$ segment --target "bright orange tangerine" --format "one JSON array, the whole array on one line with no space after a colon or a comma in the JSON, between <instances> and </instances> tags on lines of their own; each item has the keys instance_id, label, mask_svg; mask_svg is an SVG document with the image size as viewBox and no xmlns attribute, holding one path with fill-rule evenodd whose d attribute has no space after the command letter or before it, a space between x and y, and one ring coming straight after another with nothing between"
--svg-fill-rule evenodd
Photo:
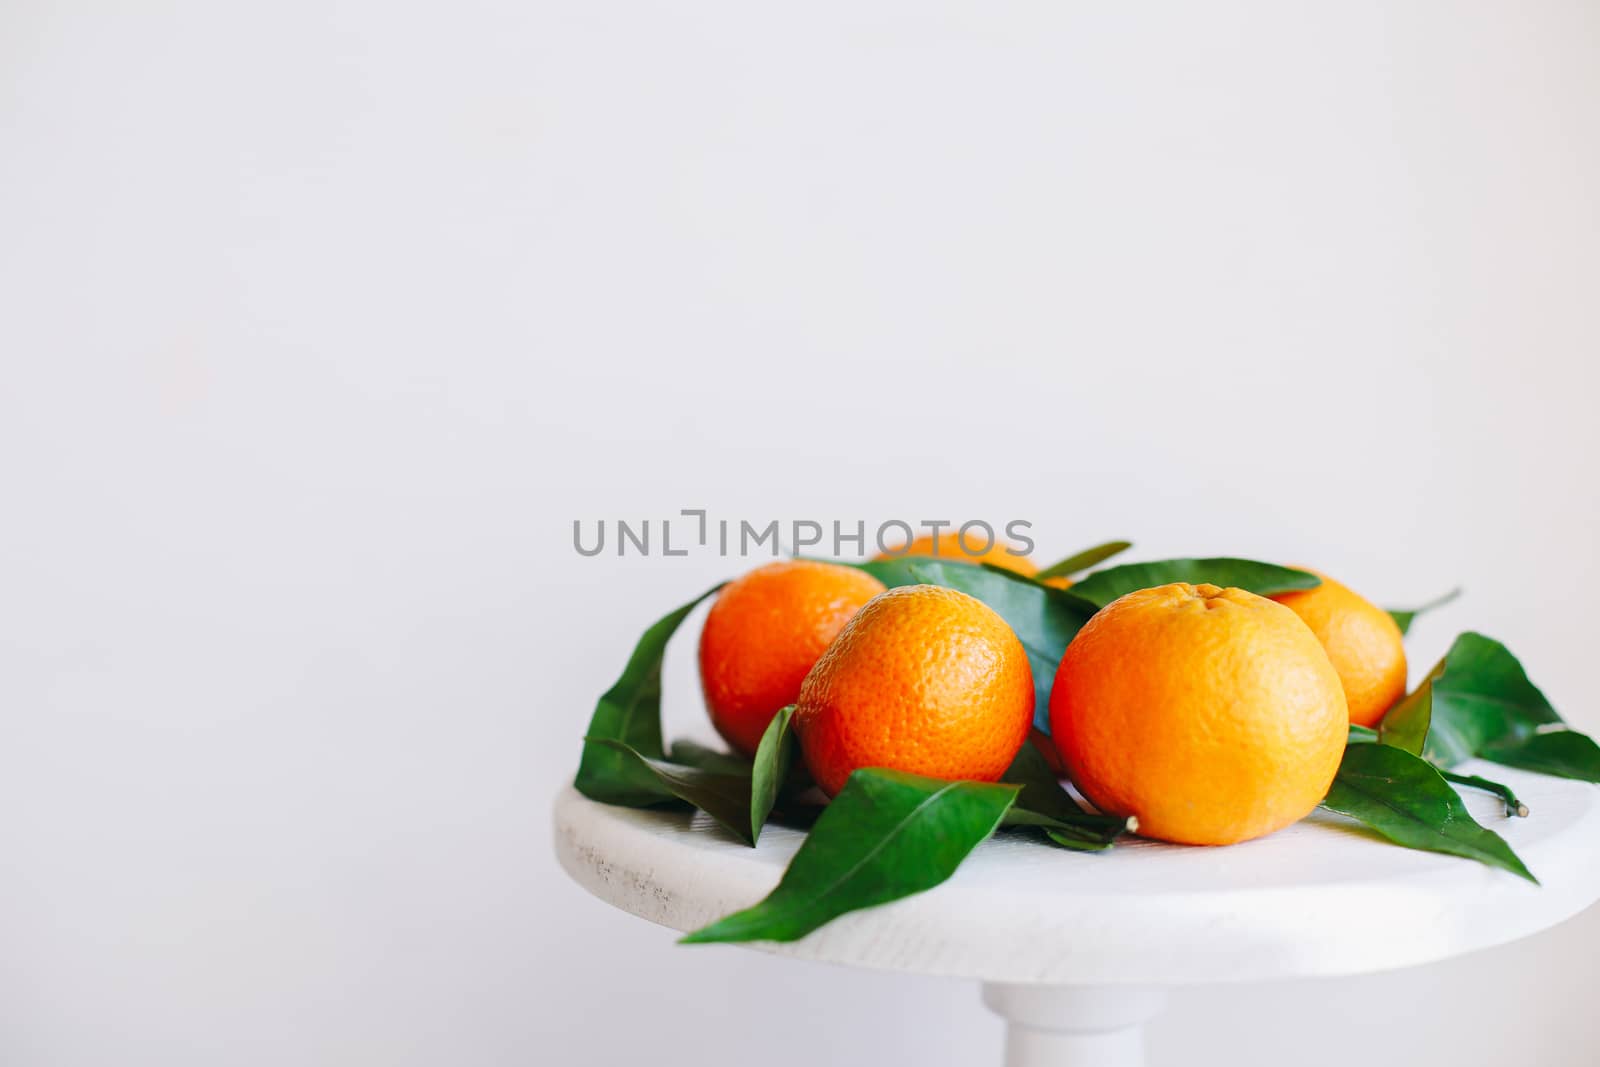
<instances>
[{"instance_id":1,"label":"bright orange tangerine","mask_svg":"<svg viewBox=\"0 0 1600 1067\"><path fill-rule=\"evenodd\" d=\"M879 766L943 779L997 780L1010 766L1028 735L1034 706L1033 678L1024 648L1004 620L981 601L956 590L928 585L897 587L873 599L845 627L803 682L793 722L808 769L825 792L837 795L854 769Z\"/></svg>"},{"instance_id":2,"label":"bright orange tangerine","mask_svg":"<svg viewBox=\"0 0 1600 1067\"><path fill-rule=\"evenodd\" d=\"M1074 782L1102 811L1137 818L1140 834L1184 844L1230 844L1269 834L1309 814L1326 794L1342 758L1348 730L1345 696L1337 673L1311 631L1285 606L1239 589L1179 583L1128 593L1093 616L1068 646L1053 683L1050 713L1052 738Z\"/></svg>"},{"instance_id":3,"label":"bright orange tangerine","mask_svg":"<svg viewBox=\"0 0 1600 1067\"><path fill-rule=\"evenodd\" d=\"M879 580L858 569L830 563L799 560L767 564L724 586L710 610L699 643L699 664L703 691L712 724L730 745L746 755L754 755L764 731L777 711L796 700L803 679L836 635L862 606L886 588Z\"/></svg>"},{"instance_id":4,"label":"bright orange tangerine","mask_svg":"<svg viewBox=\"0 0 1600 1067\"><path fill-rule=\"evenodd\" d=\"M1337 581L1318 573L1322 583L1313 589L1282 594L1272 598L1296 613L1318 638L1339 676L1347 699L1350 723L1373 727L1394 703L1406 694L1407 664L1402 633L1393 618L1385 611Z\"/></svg>"}]
</instances>

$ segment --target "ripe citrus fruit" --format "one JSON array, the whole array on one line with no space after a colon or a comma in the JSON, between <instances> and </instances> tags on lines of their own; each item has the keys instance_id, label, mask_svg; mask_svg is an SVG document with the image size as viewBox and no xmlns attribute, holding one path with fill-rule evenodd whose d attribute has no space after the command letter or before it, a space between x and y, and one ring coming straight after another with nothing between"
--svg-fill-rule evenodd
<instances>
[{"instance_id":1,"label":"ripe citrus fruit","mask_svg":"<svg viewBox=\"0 0 1600 1067\"><path fill-rule=\"evenodd\" d=\"M1023 646L1001 617L979 600L953 589L921 585L897 587L873 599L846 625L803 682L793 722L807 766L823 791L838 794L852 771L864 767L882 767L939 778L995 781L1007 770L1028 735L1034 703L1032 675Z\"/></svg>"},{"instance_id":2,"label":"ripe citrus fruit","mask_svg":"<svg viewBox=\"0 0 1600 1067\"><path fill-rule=\"evenodd\" d=\"M1179 583L1129 593L1098 612L1070 642L1053 683L1050 712L1053 740L1077 786L1102 811L1136 817L1142 835L1185 844L1229 844L1271 833L1307 815L1326 794L1342 757L1348 731L1345 698L1336 672L1310 630L1286 607L1240 589Z\"/></svg>"},{"instance_id":3,"label":"ripe citrus fruit","mask_svg":"<svg viewBox=\"0 0 1600 1067\"><path fill-rule=\"evenodd\" d=\"M998 538L986 538L982 532L970 531L964 539L956 531L941 534L936 538L930 534L917 537L898 551L879 555L878 560L898 559L906 556L929 557L960 562L983 562L1025 575L1035 574L1038 568L1025 556L1012 555Z\"/></svg>"},{"instance_id":4,"label":"ripe citrus fruit","mask_svg":"<svg viewBox=\"0 0 1600 1067\"><path fill-rule=\"evenodd\" d=\"M1344 585L1315 571L1318 575L1322 584L1312 589L1277 595L1272 598L1296 613L1308 625L1322 645L1341 680L1347 700L1350 723L1372 727L1407 690L1407 666L1402 633L1391 616Z\"/></svg>"},{"instance_id":5,"label":"ripe citrus fruit","mask_svg":"<svg viewBox=\"0 0 1600 1067\"><path fill-rule=\"evenodd\" d=\"M710 609L700 638L699 663L703 691L712 723L727 742L745 755L753 755L775 712L796 700L803 679L832 640L859 609L886 588L879 580L857 569L828 563L797 560L764 565L725 586Z\"/></svg>"}]
</instances>

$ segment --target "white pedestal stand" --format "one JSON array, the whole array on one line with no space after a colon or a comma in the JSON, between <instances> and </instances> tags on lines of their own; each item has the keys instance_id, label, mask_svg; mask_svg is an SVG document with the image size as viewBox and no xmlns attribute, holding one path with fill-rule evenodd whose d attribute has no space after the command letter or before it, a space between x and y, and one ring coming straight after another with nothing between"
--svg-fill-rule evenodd
<instances>
[{"instance_id":1,"label":"white pedestal stand","mask_svg":"<svg viewBox=\"0 0 1600 1067\"><path fill-rule=\"evenodd\" d=\"M949 882L925 894L840 918L796 943L747 946L786 956L910 973L967 977L983 982L983 1000L1008 1023L1005 1063L1013 1067L1137 1067L1144 1062L1143 1025L1162 1008L1166 990L1192 985L1367 973L1426 963L1533 934L1571 917L1600 898L1600 788L1486 765L1478 770L1512 785L1533 811L1528 819L1507 819L1494 798L1468 795L1475 817L1505 835L1544 884L1537 886L1471 861L1399 848L1337 816L1320 814L1266 839L1226 848L1185 848L1132 840L1103 855L1079 855L1003 835L981 846ZM568 787L555 800L555 843L560 863L582 887L616 907L683 932L758 901L775 885L803 835L769 825L758 848L746 848L702 816L611 807L589 801Z\"/></svg>"}]
</instances>

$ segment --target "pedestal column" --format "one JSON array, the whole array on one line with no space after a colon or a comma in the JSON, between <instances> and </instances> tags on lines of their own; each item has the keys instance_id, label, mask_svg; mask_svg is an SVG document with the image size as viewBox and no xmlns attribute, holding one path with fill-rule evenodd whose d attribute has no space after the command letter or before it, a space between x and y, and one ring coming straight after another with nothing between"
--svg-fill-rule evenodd
<instances>
[{"instance_id":1,"label":"pedestal column","mask_svg":"<svg viewBox=\"0 0 1600 1067\"><path fill-rule=\"evenodd\" d=\"M1145 1067L1144 1025L1165 1007L1166 993L1150 990L986 983L983 987L983 1002L1007 1021L1005 1067Z\"/></svg>"}]
</instances>

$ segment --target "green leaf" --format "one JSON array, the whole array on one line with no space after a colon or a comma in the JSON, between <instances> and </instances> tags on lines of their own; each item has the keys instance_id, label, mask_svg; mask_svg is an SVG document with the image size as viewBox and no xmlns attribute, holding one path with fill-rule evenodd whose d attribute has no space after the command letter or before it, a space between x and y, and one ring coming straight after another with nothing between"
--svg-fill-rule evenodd
<instances>
[{"instance_id":1,"label":"green leaf","mask_svg":"<svg viewBox=\"0 0 1600 1067\"><path fill-rule=\"evenodd\" d=\"M692 740L679 740L671 744L667 758L671 762L720 773L749 777L752 773L752 761L740 755L713 748Z\"/></svg>"},{"instance_id":2,"label":"green leaf","mask_svg":"<svg viewBox=\"0 0 1600 1067\"><path fill-rule=\"evenodd\" d=\"M1130 592L1180 582L1241 588L1264 596L1317 587L1321 580L1309 572L1267 563L1233 558L1210 558L1206 559L1176 559L1122 565L1095 572L1075 584L1072 593L1101 607Z\"/></svg>"},{"instance_id":3,"label":"green leaf","mask_svg":"<svg viewBox=\"0 0 1600 1067\"><path fill-rule=\"evenodd\" d=\"M1532 771L1600 783L1600 749L1590 737L1567 727L1515 658L1501 643L1473 632L1461 635L1421 685L1387 713L1379 727L1380 740L1418 754L1445 768L1474 757Z\"/></svg>"},{"instance_id":4,"label":"green leaf","mask_svg":"<svg viewBox=\"0 0 1600 1067\"><path fill-rule=\"evenodd\" d=\"M1416 608L1410 609L1388 609L1388 613L1395 621L1403 635L1408 634L1411 626L1416 617L1448 604L1458 598L1463 591L1459 587Z\"/></svg>"},{"instance_id":5,"label":"green leaf","mask_svg":"<svg viewBox=\"0 0 1600 1067\"><path fill-rule=\"evenodd\" d=\"M1007 811L1002 825L1013 827L1040 827L1057 844L1080 851L1099 851L1109 848L1118 836L1137 827L1134 820L1087 812L1063 788L1041 753L1029 742L1024 744L1018 755L1002 778L1002 782L1019 785L1021 790L1014 805Z\"/></svg>"},{"instance_id":6,"label":"green leaf","mask_svg":"<svg viewBox=\"0 0 1600 1067\"><path fill-rule=\"evenodd\" d=\"M1046 826L1043 830L1044 836L1054 844L1072 851L1081 852L1100 852L1109 850L1113 846L1114 837L1109 839Z\"/></svg>"},{"instance_id":7,"label":"green leaf","mask_svg":"<svg viewBox=\"0 0 1600 1067\"><path fill-rule=\"evenodd\" d=\"M1041 817L1062 823L1088 817L1086 812L1063 787L1043 755L1029 740L1023 746L1000 781L1021 787L1015 803L1006 816L1006 825L1041 825L1033 819Z\"/></svg>"},{"instance_id":8,"label":"green leaf","mask_svg":"<svg viewBox=\"0 0 1600 1067\"><path fill-rule=\"evenodd\" d=\"M1508 766L1539 773L1600 783L1600 747L1588 736L1572 729L1557 729L1539 733L1507 746L1491 745L1482 752L1483 758Z\"/></svg>"},{"instance_id":9,"label":"green leaf","mask_svg":"<svg viewBox=\"0 0 1600 1067\"><path fill-rule=\"evenodd\" d=\"M682 800L704 811L747 844L755 845L751 816L751 780L746 776L724 774L647 757L620 741L604 738L586 738L586 750L591 747L604 749L632 766L636 777L642 781L647 777L654 782L654 799L646 799L642 791L631 796L636 802L629 806L649 806L674 799Z\"/></svg>"},{"instance_id":10,"label":"green leaf","mask_svg":"<svg viewBox=\"0 0 1600 1067\"><path fill-rule=\"evenodd\" d=\"M797 792L786 790L781 792L769 817L769 822L775 822L796 829L809 830L828 808L819 791Z\"/></svg>"},{"instance_id":11,"label":"green leaf","mask_svg":"<svg viewBox=\"0 0 1600 1067\"><path fill-rule=\"evenodd\" d=\"M846 912L886 903L932 888L948 879L973 848L992 834L1019 792L1019 787L966 781L949 782L870 767L854 772L817 821L772 893L757 905L728 916L681 939L686 943L796 940Z\"/></svg>"},{"instance_id":12,"label":"green leaf","mask_svg":"<svg viewBox=\"0 0 1600 1067\"><path fill-rule=\"evenodd\" d=\"M1589 737L1570 728L1529 678L1516 657L1500 643L1479 633L1462 633L1420 689L1430 689L1431 713L1423 755L1440 766L1452 767L1474 757L1542 773L1600 783L1600 750ZM1397 728L1416 729L1407 719L1415 714L1410 696L1385 717L1384 728L1395 718Z\"/></svg>"},{"instance_id":13,"label":"green leaf","mask_svg":"<svg viewBox=\"0 0 1600 1067\"><path fill-rule=\"evenodd\" d=\"M1424 751L1432 717L1432 679L1427 679L1414 691L1401 699L1385 714L1376 732L1376 739L1382 743L1400 748L1414 755L1421 756Z\"/></svg>"},{"instance_id":14,"label":"green leaf","mask_svg":"<svg viewBox=\"0 0 1600 1067\"><path fill-rule=\"evenodd\" d=\"M660 718L661 668L667 643L684 620L698 604L721 588L720 584L656 621L641 637L617 682L601 697L591 719L585 738L615 740L644 758L658 759L664 756ZM638 796L650 796L655 788L655 777L622 752L609 746L586 743L575 782L576 788L588 798L603 802L626 805L637 803Z\"/></svg>"},{"instance_id":15,"label":"green leaf","mask_svg":"<svg viewBox=\"0 0 1600 1067\"><path fill-rule=\"evenodd\" d=\"M1112 541L1087 549L1065 558L1039 571L1034 577L1039 580L1074 575L1119 554L1132 546L1131 542L1123 541Z\"/></svg>"},{"instance_id":16,"label":"green leaf","mask_svg":"<svg viewBox=\"0 0 1600 1067\"><path fill-rule=\"evenodd\" d=\"M1376 743L1379 739L1378 731L1371 728L1351 723L1348 728L1347 744L1370 743Z\"/></svg>"},{"instance_id":17,"label":"green leaf","mask_svg":"<svg viewBox=\"0 0 1600 1067\"><path fill-rule=\"evenodd\" d=\"M1476 823L1453 788L1426 761L1400 748L1381 744L1350 745L1323 806L1360 821L1396 843L1412 848L1471 858L1538 883L1507 843L1498 835Z\"/></svg>"},{"instance_id":18,"label":"green leaf","mask_svg":"<svg viewBox=\"0 0 1600 1067\"><path fill-rule=\"evenodd\" d=\"M795 705L787 705L776 714L763 734L754 759L750 787L749 815L752 841L759 839L761 830L773 808L788 777L794 754L795 739L790 727Z\"/></svg>"},{"instance_id":19,"label":"green leaf","mask_svg":"<svg viewBox=\"0 0 1600 1067\"><path fill-rule=\"evenodd\" d=\"M890 587L915 584L932 584L956 589L978 598L1002 617L1017 636L1027 653L1035 689L1034 725L1044 733L1049 733L1049 697L1056 671L1067 645L1095 610L1095 606L1067 591L1051 588L1001 568L922 558L905 558L857 564Z\"/></svg>"},{"instance_id":20,"label":"green leaf","mask_svg":"<svg viewBox=\"0 0 1600 1067\"><path fill-rule=\"evenodd\" d=\"M869 561L850 565L873 575L890 588L920 584L936 584L959 589L979 598L994 596L1002 599L1023 594L1003 583L1023 589L1043 591L1031 595L1067 605L1080 612L1094 610L1093 606L1070 591L1044 585L1034 578L987 562L943 560L926 557L905 557L896 559Z\"/></svg>"},{"instance_id":21,"label":"green leaf","mask_svg":"<svg viewBox=\"0 0 1600 1067\"><path fill-rule=\"evenodd\" d=\"M1432 722L1426 752L1435 761L1450 766L1482 753L1491 745L1506 745L1531 737L1540 727L1561 722L1559 715L1525 673L1519 662L1501 643L1470 631L1459 636L1438 667L1429 675L1432 688Z\"/></svg>"}]
</instances>

